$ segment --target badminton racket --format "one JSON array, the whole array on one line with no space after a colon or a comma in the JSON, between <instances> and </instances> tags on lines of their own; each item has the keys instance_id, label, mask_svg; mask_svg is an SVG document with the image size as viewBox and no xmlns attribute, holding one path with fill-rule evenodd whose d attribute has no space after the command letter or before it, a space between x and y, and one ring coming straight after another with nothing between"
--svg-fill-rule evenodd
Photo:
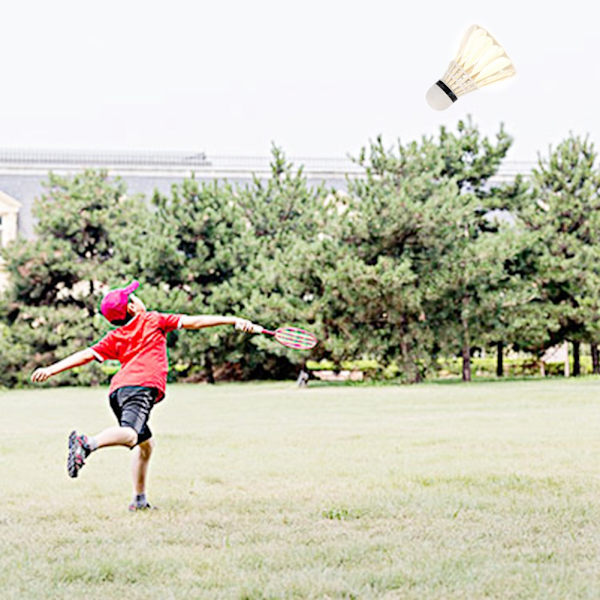
<instances>
[{"instance_id":1,"label":"badminton racket","mask_svg":"<svg viewBox=\"0 0 600 600\"><path fill-rule=\"evenodd\" d=\"M256 325L253 331L255 333L264 334L272 336L282 345L296 350L308 350L314 348L318 342L315 336L311 333L302 329L293 327L285 327L279 328L273 331L266 329L259 325Z\"/></svg>"}]
</instances>

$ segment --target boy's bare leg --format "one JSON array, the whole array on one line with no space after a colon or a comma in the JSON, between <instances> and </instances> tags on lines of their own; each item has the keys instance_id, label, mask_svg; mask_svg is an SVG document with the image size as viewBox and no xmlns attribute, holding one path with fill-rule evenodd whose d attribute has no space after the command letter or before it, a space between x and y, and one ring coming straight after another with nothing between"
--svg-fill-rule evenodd
<instances>
[{"instance_id":1,"label":"boy's bare leg","mask_svg":"<svg viewBox=\"0 0 600 600\"><path fill-rule=\"evenodd\" d=\"M145 492L148 469L151 456L155 445L154 440L151 438L137 445L133 450L132 467L132 475L134 494L134 499L128 508L133 511L136 510L151 508L146 498Z\"/></svg>"},{"instance_id":2,"label":"boy's bare leg","mask_svg":"<svg viewBox=\"0 0 600 600\"><path fill-rule=\"evenodd\" d=\"M68 444L69 450L67 461L67 469L70 477L77 477L78 473L85 464L85 460L90 453L101 447L120 445L122 446L133 447L137 442L138 438L138 434L132 427L125 427L115 426L106 429L94 437L90 437L83 435L78 435L76 431L72 431L70 435Z\"/></svg>"},{"instance_id":3,"label":"boy's bare leg","mask_svg":"<svg viewBox=\"0 0 600 600\"><path fill-rule=\"evenodd\" d=\"M106 429L96 435L93 439L97 448L119 445L131 447L137 443L138 435L136 431L130 427L115 426Z\"/></svg>"},{"instance_id":4,"label":"boy's bare leg","mask_svg":"<svg viewBox=\"0 0 600 600\"><path fill-rule=\"evenodd\" d=\"M132 468L132 474L134 494L139 495L145 493L146 482L149 463L155 444L153 437L143 442L133 449Z\"/></svg>"}]
</instances>

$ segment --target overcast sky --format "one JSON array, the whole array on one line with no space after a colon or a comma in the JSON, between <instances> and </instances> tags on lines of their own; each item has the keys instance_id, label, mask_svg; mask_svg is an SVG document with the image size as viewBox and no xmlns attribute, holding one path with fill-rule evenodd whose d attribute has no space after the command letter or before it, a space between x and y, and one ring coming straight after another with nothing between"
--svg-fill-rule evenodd
<instances>
[{"instance_id":1,"label":"overcast sky","mask_svg":"<svg viewBox=\"0 0 600 600\"><path fill-rule=\"evenodd\" d=\"M272 141L281 146L289 156L331 157L351 155L380 133L391 146L398 137L405 141L435 133L442 123L451 126L469 113L487 134L496 132L501 121L515 138L509 159L533 160L572 131L600 142L600 11L593 2L455 0L451 2L384 0L278 0L163 1L105 0L101 2L23 0L1 3L2 92L0 96L0 146L14 148L149 150L198 150L213 155L268 155ZM442 75L457 48L464 29L475 22L485 27L505 46L517 69L517 78L463 97L443 114L430 109L423 98L428 87Z\"/></svg>"}]
</instances>

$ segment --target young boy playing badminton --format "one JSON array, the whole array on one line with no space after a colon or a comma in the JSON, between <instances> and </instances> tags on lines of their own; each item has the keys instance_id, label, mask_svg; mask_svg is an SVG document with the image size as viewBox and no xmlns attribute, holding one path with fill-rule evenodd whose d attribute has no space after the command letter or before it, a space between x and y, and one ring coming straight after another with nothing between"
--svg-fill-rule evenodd
<instances>
[{"instance_id":1,"label":"young boy playing badminton","mask_svg":"<svg viewBox=\"0 0 600 600\"><path fill-rule=\"evenodd\" d=\"M140 285L134 280L129 286L109 292L102 300L101 313L117 328L112 330L93 346L75 353L47 367L36 369L30 378L35 382L43 382L63 371L86 364L92 361L118 360L122 367L112 379L109 392L110 405L118 421L118 426L110 427L91 437L72 431L69 437L67 468L70 477L77 477L88 456L99 448L118 445L128 447L134 450L132 466L134 498L128 509L133 511L151 508L145 496L147 472L154 445L148 422L153 405L163 399L165 393L168 365L166 346L166 334L177 329L198 329L220 325L233 325L243 332L252 332L256 326L245 319L224 316L167 314L148 311L142 301L132 294Z\"/></svg>"}]
</instances>

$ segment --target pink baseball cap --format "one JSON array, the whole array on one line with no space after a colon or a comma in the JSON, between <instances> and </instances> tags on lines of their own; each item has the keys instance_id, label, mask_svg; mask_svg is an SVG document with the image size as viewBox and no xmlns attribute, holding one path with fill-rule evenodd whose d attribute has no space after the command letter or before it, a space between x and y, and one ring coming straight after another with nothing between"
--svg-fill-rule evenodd
<instances>
[{"instance_id":1,"label":"pink baseball cap","mask_svg":"<svg viewBox=\"0 0 600 600\"><path fill-rule=\"evenodd\" d=\"M104 317L111 322L123 320L127 317L127 306L130 294L134 292L140 285L138 281L134 280L126 287L110 291L110 292L105 295L101 303L101 311Z\"/></svg>"}]
</instances>

